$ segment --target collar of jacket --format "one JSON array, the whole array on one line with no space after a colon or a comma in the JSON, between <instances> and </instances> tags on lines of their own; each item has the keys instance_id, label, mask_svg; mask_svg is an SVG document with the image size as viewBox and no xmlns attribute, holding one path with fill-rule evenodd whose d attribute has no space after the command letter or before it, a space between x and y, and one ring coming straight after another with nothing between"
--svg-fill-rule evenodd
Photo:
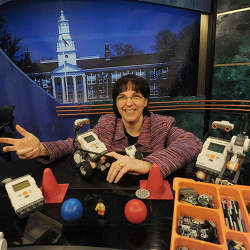
<instances>
[{"instance_id":1,"label":"collar of jacket","mask_svg":"<svg viewBox=\"0 0 250 250\"><path fill-rule=\"evenodd\" d=\"M151 149L151 144L150 146L151 138L151 121L149 116L144 116L143 122L137 144L140 144L144 148ZM116 122L116 126L114 138L114 141L117 141L126 138L126 136L124 132L124 126L121 118L117 118Z\"/></svg>"}]
</instances>

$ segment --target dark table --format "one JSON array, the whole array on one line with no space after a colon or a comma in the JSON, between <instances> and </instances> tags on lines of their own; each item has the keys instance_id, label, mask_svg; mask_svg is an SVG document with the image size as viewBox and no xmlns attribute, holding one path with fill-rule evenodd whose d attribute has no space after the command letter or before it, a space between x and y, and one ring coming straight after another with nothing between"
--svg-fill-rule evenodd
<instances>
[{"instance_id":1,"label":"dark table","mask_svg":"<svg viewBox=\"0 0 250 250\"><path fill-rule=\"evenodd\" d=\"M124 212L124 205L131 199L136 198L135 192L139 187L139 179L147 179L147 175L143 176L137 176L127 175L123 177L119 184L110 184L105 180L106 176L106 172L96 171L94 175L87 179L80 175L79 171L74 165L71 157L66 157L47 166L42 164L36 160L17 160L0 163L0 180L9 177L15 178L25 174L29 174L33 176L40 187L41 187L43 171L46 167L50 168L59 184L69 183L69 188L64 199L73 198L79 199L83 205L83 212L82 216L79 220L72 222L68 222L63 219L60 214L60 209L63 203L50 204L46 204L40 212L44 215L58 222L62 227L62 232L60 238L53 244L55 249L65 249L79 249L75 246L85 246L80 249L106 249L170 249L173 210L174 206L174 200L143 200L147 208L148 215L145 221L140 224L132 224L125 219ZM20 220L16 215L11 205L4 188L0 189L0 232L4 232L6 238L10 247L19 247L23 245L22 238L28 223L29 217ZM250 184L250 170L249 161L245 161L242 167L243 171L239 179L239 184ZM192 177L192 170L190 166L167 178L171 186L175 176L182 177ZM52 249L51 237L45 237L37 240L33 245L42 249L46 250L46 245L50 245L47 249ZM106 207L106 211L105 216L100 218L94 210L99 198L102 198ZM31 249L26 246L22 249Z\"/></svg>"},{"instance_id":2,"label":"dark table","mask_svg":"<svg viewBox=\"0 0 250 250\"><path fill-rule=\"evenodd\" d=\"M79 171L74 165L71 157L67 157L46 166L35 160L18 160L6 162L0 164L0 180L9 177L15 178L25 174L29 174L34 177L38 185L41 187L43 171L46 167L50 168L59 184L65 183L69 183L69 188L64 199L73 198L79 199L83 205L83 213L81 219L71 222L67 222L61 217L60 210L62 203L50 204L46 204L40 212L50 218L62 225L62 235L54 245L86 246L117 249L169 249L170 243L173 210L174 204L173 200L143 200L147 208L147 218L142 224L133 224L127 221L124 215L124 205L131 199L136 198L135 192L139 187L139 180L143 178L146 179L148 175L142 176L137 176L127 175L117 184L110 184L105 180L106 176L106 172L97 171L91 177L87 178L80 175ZM5 237L10 247L21 246L24 233L29 217L23 219L19 219L14 212L4 188L2 186L0 194L0 231L4 232ZM102 198L106 207L106 211L104 217L99 217L94 210L99 198ZM50 245L51 237L40 239L33 244L39 245Z\"/></svg>"}]
</instances>

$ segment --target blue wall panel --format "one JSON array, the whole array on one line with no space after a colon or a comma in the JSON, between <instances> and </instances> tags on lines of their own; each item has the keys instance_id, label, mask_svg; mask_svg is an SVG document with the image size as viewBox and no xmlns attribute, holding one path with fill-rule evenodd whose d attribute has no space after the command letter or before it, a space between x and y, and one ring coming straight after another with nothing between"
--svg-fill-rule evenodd
<instances>
[{"instance_id":1,"label":"blue wall panel","mask_svg":"<svg viewBox=\"0 0 250 250\"><path fill-rule=\"evenodd\" d=\"M47 141L59 139L62 139L73 136L73 123L76 118L68 118L56 117L56 105L60 104L52 97L48 95L45 91L40 88L30 79L12 63L2 50L0 50L0 107L7 105L14 105L15 107L14 113L15 119L15 123L20 125L30 132L38 136L41 141Z\"/></svg>"}]
</instances>

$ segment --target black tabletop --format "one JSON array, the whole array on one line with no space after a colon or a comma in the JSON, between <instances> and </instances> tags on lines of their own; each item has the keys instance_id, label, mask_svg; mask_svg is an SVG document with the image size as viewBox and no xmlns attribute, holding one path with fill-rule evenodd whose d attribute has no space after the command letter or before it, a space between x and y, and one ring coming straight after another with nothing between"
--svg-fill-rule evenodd
<instances>
[{"instance_id":1,"label":"black tabletop","mask_svg":"<svg viewBox=\"0 0 250 250\"><path fill-rule=\"evenodd\" d=\"M37 217L29 216L23 219L19 219L14 211L4 188L2 187L0 191L0 232L4 232L5 238L7 239L9 247L18 247L28 244L23 249L33 246L44 246L45 250L47 245L56 247L65 246L79 246L99 248L120 249L170 249L172 222L174 204L174 200L143 200L147 208L147 217L145 221L139 224L133 224L128 222L124 214L124 207L129 200L136 198L135 192L139 187L139 179L147 179L147 175L143 176L139 176L125 175L118 184L109 184L106 180L106 172L96 171L91 177L87 178L80 175L79 169L76 168L71 157L66 157L49 165L44 165L37 160L16 160L0 163L0 181L8 177L15 178L27 174L29 174L34 177L38 185L42 186L43 172L46 167L50 168L59 184L69 183L69 186L64 201L70 198L77 198L82 204L83 210L82 217L75 221L65 221L62 217L60 211L62 203L46 204L37 214L43 215L48 221L52 221L53 228L35 240L34 239L32 244L27 241L27 229L32 221L36 223L40 227ZM249 161L246 161L239 179L239 184L245 184L249 185L250 176ZM192 175L189 167L184 169L167 178L171 186L174 177L189 177ZM103 217L98 216L95 210L95 207L100 197L106 206L106 211ZM60 230L60 234L56 236L54 231L57 226Z\"/></svg>"},{"instance_id":2,"label":"black tabletop","mask_svg":"<svg viewBox=\"0 0 250 250\"><path fill-rule=\"evenodd\" d=\"M143 223L135 224L128 222L124 214L124 207L129 200L136 198L135 192L139 187L139 180L148 176L137 176L127 175L117 184L109 184L106 180L106 172L96 171L92 176L88 178L81 176L79 171L74 165L71 157L67 157L48 165L44 165L37 160L18 160L1 163L0 180L8 177L15 178L25 174L29 174L35 178L38 186L42 186L43 173L44 169L48 167L51 169L56 179L59 184L68 183L69 185L64 201L70 198L75 198L81 201L83 208L83 212L81 218L75 221L65 221L62 217L60 211L62 203L46 204L39 212L62 227L60 237L55 241L56 235L52 234L45 234L30 245L61 245L86 246L117 249L169 249L170 243L173 208L174 204L173 200L143 200L147 208L147 218ZM10 247L22 246L24 244L28 244L25 237L32 216L21 219L17 217L11 205L5 190L2 186L0 194L0 231L4 232L5 237ZM95 206L101 197L106 207L106 211L103 217L98 216L95 210Z\"/></svg>"}]
</instances>

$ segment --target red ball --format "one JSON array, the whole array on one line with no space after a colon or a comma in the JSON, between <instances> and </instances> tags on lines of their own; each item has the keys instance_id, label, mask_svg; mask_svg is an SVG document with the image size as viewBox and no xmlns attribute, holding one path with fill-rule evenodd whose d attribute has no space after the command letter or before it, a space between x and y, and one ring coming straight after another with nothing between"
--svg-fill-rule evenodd
<instances>
[{"instance_id":1,"label":"red ball","mask_svg":"<svg viewBox=\"0 0 250 250\"><path fill-rule=\"evenodd\" d=\"M137 199L132 199L126 203L124 211L126 219L130 222L134 224L138 224L143 222L146 219L147 215L147 208L146 206L141 200Z\"/></svg>"}]
</instances>

